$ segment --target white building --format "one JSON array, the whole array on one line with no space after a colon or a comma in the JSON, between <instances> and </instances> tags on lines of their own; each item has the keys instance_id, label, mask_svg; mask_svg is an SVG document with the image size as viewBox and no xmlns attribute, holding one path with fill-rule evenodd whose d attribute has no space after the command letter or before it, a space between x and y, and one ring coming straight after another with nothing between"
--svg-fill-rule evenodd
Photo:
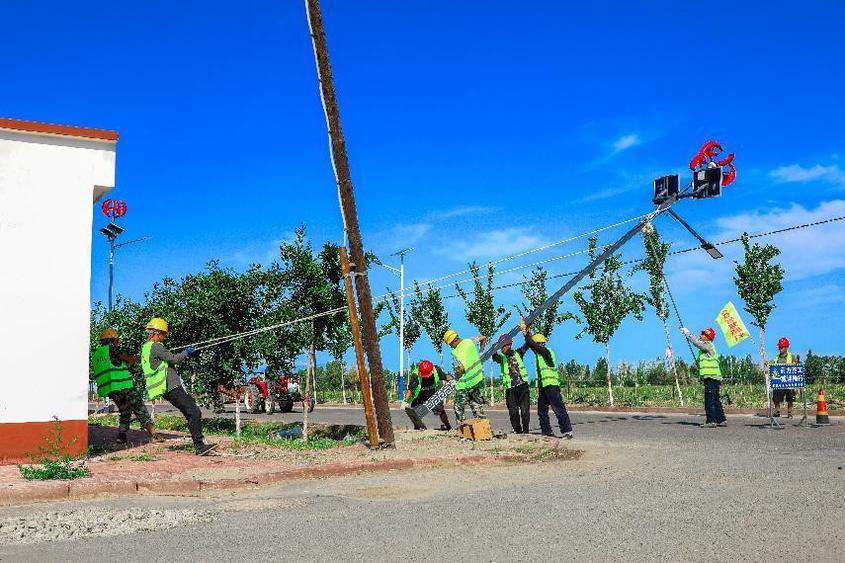
<instances>
[{"instance_id":1,"label":"white building","mask_svg":"<svg viewBox=\"0 0 845 563\"><path fill-rule=\"evenodd\" d=\"M0 445L0 464L25 459L28 451L36 455L54 429L54 418L61 422L71 454L87 451L87 398L89 363L90 265L93 212L91 204L114 187L117 132L0 118L0 258L3 267L0 276Z\"/></svg>"}]
</instances>

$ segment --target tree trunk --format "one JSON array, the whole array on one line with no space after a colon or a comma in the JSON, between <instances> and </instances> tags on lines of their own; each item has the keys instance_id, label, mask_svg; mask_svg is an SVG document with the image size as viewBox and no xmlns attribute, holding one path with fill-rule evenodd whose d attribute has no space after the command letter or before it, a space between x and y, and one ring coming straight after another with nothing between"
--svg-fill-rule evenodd
<instances>
[{"instance_id":1,"label":"tree trunk","mask_svg":"<svg viewBox=\"0 0 845 563\"><path fill-rule=\"evenodd\" d=\"M608 388L609 396L609 406L612 407L614 406L614 402L612 386L612 376L610 360L610 354L609 341L605 344L606 350L606 379Z\"/></svg>"},{"instance_id":2,"label":"tree trunk","mask_svg":"<svg viewBox=\"0 0 845 563\"><path fill-rule=\"evenodd\" d=\"M760 349L762 366L765 382L767 398L767 407L771 410L772 403L771 384L768 369L768 362L766 357L765 338L765 328L760 328Z\"/></svg>"},{"instance_id":3,"label":"tree trunk","mask_svg":"<svg viewBox=\"0 0 845 563\"><path fill-rule=\"evenodd\" d=\"M304 398L303 421L303 439L306 443L308 440L308 424L311 396L312 359L314 351L314 346L313 341L309 348L308 359L308 363L306 371L306 381Z\"/></svg>"},{"instance_id":4,"label":"tree trunk","mask_svg":"<svg viewBox=\"0 0 845 563\"><path fill-rule=\"evenodd\" d=\"M235 384L235 429L236 437L240 438L241 430L241 413L240 409L241 405L241 401L245 395L240 392L241 388L237 381ZM254 397L253 400L256 401L258 397Z\"/></svg>"},{"instance_id":5,"label":"tree trunk","mask_svg":"<svg viewBox=\"0 0 845 563\"><path fill-rule=\"evenodd\" d=\"M669 329L665 319L664 318L663 323L667 345L667 349L669 353L669 359L674 379L675 386L677 391L681 406L684 407L684 401L680 385L678 373L671 342Z\"/></svg>"},{"instance_id":6,"label":"tree trunk","mask_svg":"<svg viewBox=\"0 0 845 563\"><path fill-rule=\"evenodd\" d=\"M347 402L347 399L345 385L345 372L343 360L342 356L338 358L340 366L340 374L342 393L342 399L344 406Z\"/></svg>"}]
</instances>

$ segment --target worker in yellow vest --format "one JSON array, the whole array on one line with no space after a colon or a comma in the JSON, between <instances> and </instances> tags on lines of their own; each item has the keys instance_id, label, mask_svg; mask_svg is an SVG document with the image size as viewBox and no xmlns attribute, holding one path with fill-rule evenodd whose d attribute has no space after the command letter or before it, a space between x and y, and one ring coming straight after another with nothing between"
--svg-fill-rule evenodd
<instances>
[{"instance_id":1,"label":"worker in yellow vest","mask_svg":"<svg viewBox=\"0 0 845 563\"><path fill-rule=\"evenodd\" d=\"M189 346L181 353L173 354L163 344L168 335L169 327L167 322L160 318L153 318L146 326L147 341L143 346L141 352L141 364L146 380L147 395L150 400L164 398L179 410L186 419L197 455L206 455L216 448L216 444L205 444L202 430L202 417L201 412L194 399L184 389L176 367L195 351Z\"/></svg>"},{"instance_id":2,"label":"worker in yellow vest","mask_svg":"<svg viewBox=\"0 0 845 563\"><path fill-rule=\"evenodd\" d=\"M554 351L547 346L547 338L539 333L531 335L530 329L522 320L519 325L526 339L526 343L534 353L536 370L535 374L538 391L538 404L537 409L541 432L545 436L554 436L549 416L550 406L556 417L563 439L573 439L573 428L560 391L560 375Z\"/></svg>"},{"instance_id":3,"label":"worker in yellow vest","mask_svg":"<svg viewBox=\"0 0 845 563\"><path fill-rule=\"evenodd\" d=\"M720 388L722 377L719 361L719 355L714 343L716 333L712 327L702 330L699 338L694 337L687 328L682 327L681 331L690 343L699 349L697 362L698 366L699 379L704 383L704 397L706 420L704 427L727 427L726 419L720 397Z\"/></svg>"},{"instance_id":4,"label":"worker in yellow vest","mask_svg":"<svg viewBox=\"0 0 845 563\"><path fill-rule=\"evenodd\" d=\"M458 422L463 422L465 418L465 407L469 406L475 418L486 418L483 408L483 398L481 392L481 386L483 382L482 364L480 359L479 346L483 346L486 337L482 336L461 339L455 331L450 329L445 332L443 338L444 342L452 348L451 352L454 366L456 382L454 404L455 414Z\"/></svg>"},{"instance_id":5,"label":"worker in yellow vest","mask_svg":"<svg viewBox=\"0 0 845 563\"><path fill-rule=\"evenodd\" d=\"M528 342L518 349L513 349L513 340L508 338L506 334L501 334L498 341L502 344L501 353L494 353L491 359L500 366L506 402L512 427L515 433L528 434L530 423L530 391L528 374L524 361L524 357L529 348Z\"/></svg>"},{"instance_id":6,"label":"worker in yellow vest","mask_svg":"<svg viewBox=\"0 0 845 563\"><path fill-rule=\"evenodd\" d=\"M121 341L118 332L112 328L105 328L99 335L100 345L93 354L91 363L99 397L109 397L119 410L119 423L116 441L124 445L129 444L127 435L133 413L152 440L157 438L152 419L144 403L142 393L135 387L134 378L129 368L130 365L138 363L140 357L126 354L120 348Z\"/></svg>"},{"instance_id":7,"label":"worker in yellow vest","mask_svg":"<svg viewBox=\"0 0 845 563\"><path fill-rule=\"evenodd\" d=\"M787 403L787 418L793 418L792 411L796 396L796 389L774 389L772 398L774 403L775 409L773 416L780 417L780 406L785 398ZM770 365L789 365L798 364L799 360L798 356L794 355L789 351L790 343L787 338L783 337L778 340L778 355L774 360L770 362Z\"/></svg>"}]
</instances>

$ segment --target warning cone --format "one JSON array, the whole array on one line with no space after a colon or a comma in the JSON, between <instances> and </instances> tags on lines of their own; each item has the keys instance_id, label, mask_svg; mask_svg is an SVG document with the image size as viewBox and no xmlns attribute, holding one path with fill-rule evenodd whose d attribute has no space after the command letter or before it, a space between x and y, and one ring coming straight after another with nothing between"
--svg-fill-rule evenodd
<instances>
[{"instance_id":1,"label":"warning cone","mask_svg":"<svg viewBox=\"0 0 845 563\"><path fill-rule=\"evenodd\" d=\"M819 392L817 401L817 405L816 424L830 424L825 397L824 389L820 389Z\"/></svg>"}]
</instances>

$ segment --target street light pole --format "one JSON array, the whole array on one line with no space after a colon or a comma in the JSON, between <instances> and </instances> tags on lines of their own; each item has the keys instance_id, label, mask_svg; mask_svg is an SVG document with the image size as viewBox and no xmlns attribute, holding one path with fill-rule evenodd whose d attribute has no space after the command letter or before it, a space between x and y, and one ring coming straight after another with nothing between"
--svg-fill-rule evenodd
<instances>
[{"instance_id":1,"label":"street light pole","mask_svg":"<svg viewBox=\"0 0 845 563\"><path fill-rule=\"evenodd\" d=\"M400 276L400 301L399 324L399 363L398 386L398 400L403 402L405 393L404 362L404 326L405 322L404 279L404 255L413 249L409 247L396 252L390 256L400 256L400 266L398 269L392 266L378 262L381 265L390 271Z\"/></svg>"}]
</instances>

